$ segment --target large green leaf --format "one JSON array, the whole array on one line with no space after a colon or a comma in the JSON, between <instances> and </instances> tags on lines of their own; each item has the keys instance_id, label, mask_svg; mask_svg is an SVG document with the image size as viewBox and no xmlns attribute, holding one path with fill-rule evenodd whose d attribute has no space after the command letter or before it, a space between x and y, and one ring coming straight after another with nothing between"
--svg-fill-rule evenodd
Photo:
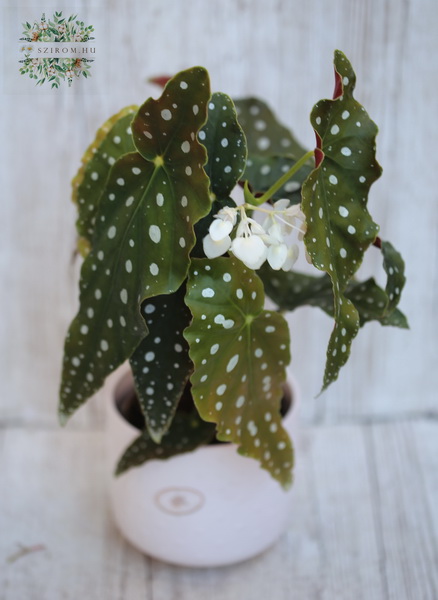
<instances>
[{"instance_id":1,"label":"large green leaf","mask_svg":"<svg viewBox=\"0 0 438 600\"><path fill-rule=\"evenodd\" d=\"M348 298L353 302L359 313L361 326L370 321L374 320L385 326L396 326L402 328L408 328L408 323L406 317L401 311L394 307L388 310L388 294L377 284L373 278L371 278L363 282L354 282L350 283L345 293Z\"/></svg>"},{"instance_id":2,"label":"large green leaf","mask_svg":"<svg viewBox=\"0 0 438 600\"><path fill-rule=\"evenodd\" d=\"M233 258L218 258L213 260L193 259L190 271L186 301L193 315L193 322L184 334L190 345L190 355L196 369L191 378L193 399L203 420L217 423L218 439L239 444L239 453L257 459L266 470L285 487L290 486L293 454L290 440L281 423L280 404L283 393L282 384L286 377L285 367L290 362L288 325L280 314L263 309L264 295L262 282L254 271L245 268L241 262Z\"/></svg>"},{"instance_id":3,"label":"large green leaf","mask_svg":"<svg viewBox=\"0 0 438 600\"><path fill-rule=\"evenodd\" d=\"M207 149L208 161L205 170L210 179L210 191L214 199L210 213L196 224L195 232L197 241L192 253L193 257L204 257L202 239L208 234L208 230L215 214L226 206L236 206L235 202L229 196L244 171L247 152L245 136L237 120L236 114L232 100L227 95L220 93L214 93L209 103L208 116L207 122L197 137Z\"/></svg>"},{"instance_id":4,"label":"large green leaf","mask_svg":"<svg viewBox=\"0 0 438 600\"><path fill-rule=\"evenodd\" d=\"M147 429L154 442L159 443L163 435L168 429L175 413L176 408L193 368L188 352L188 345L183 335L183 331L191 322L191 314L184 302L185 286L182 286L178 291L172 294L156 296L143 302L142 311L149 333L139 345L130 359L137 394L146 422Z\"/></svg>"},{"instance_id":5,"label":"large green leaf","mask_svg":"<svg viewBox=\"0 0 438 600\"><path fill-rule=\"evenodd\" d=\"M271 109L263 102L255 98L248 98L235 101L239 122L242 126L247 139L248 149L248 159L244 176L251 184L253 193L259 193L267 191L282 175L289 170L306 151L297 141L288 129L279 123ZM303 182L312 168L306 165L296 175L274 194L273 199L289 198L292 203L299 203L301 199L300 191Z\"/></svg>"},{"instance_id":6,"label":"large green leaf","mask_svg":"<svg viewBox=\"0 0 438 600\"><path fill-rule=\"evenodd\" d=\"M178 411L175 416L169 429L158 444L153 441L148 431L144 430L141 434L126 450L120 459L116 468L116 474L119 475L131 468L142 465L145 461L153 459L166 459L183 453L192 451L202 445L207 444L214 439L215 433L215 427L212 423L207 423L200 418L197 412L195 410L188 412Z\"/></svg>"},{"instance_id":7,"label":"large green leaf","mask_svg":"<svg viewBox=\"0 0 438 600\"><path fill-rule=\"evenodd\" d=\"M293 271L273 271L266 263L257 271L263 282L266 295L273 300L280 310L292 311L299 307L307 305L319 307L329 314L333 316L333 294L331 281L328 275L319 276L309 275Z\"/></svg>"},{"instance_id":8,"label":"large green leaf","mask_svg":"<svg viewBox=\"0 0 438 600\"><path fill-rule=\"evenodd\" d=\"M119 158L112 168L100 199L92 250L83 264L80 286L80 309L70 328L66 339L61 390L60 415L64 420L100 387L108 374L130 356L148 331L140 312L140 303L147 298L176 291L187 276L190 252L195 243L194 224L210 211L209 182L203 169L206 159L205 149L197 140L197 133L206 120L207 104L210 96L208 73L197 67L180 73L169 82L158 100L149 99L141 106L132 123L134 142L140 153L130 153Z\"/></svg>"},{"instance_id":9,"label":"large green leaf","mask_svg":"<svg viewBox=\"0 0 438 600\"><path fill-rule=\"evenodd\" d=\"M130 106L123 109L104 123L97 132L94 140L87 149L82 159L82 164L72 182L72 198L78 209L78 218L76 224L77 230L82 239L80 247L84 247L86 241L89 250L94 230L94 224L100 197L104 184L107 180L110 169L119 157L135 150L130 125L134 114L138 107Z\"/></svg>"},{"instance_id":10,"label":"large green leaf","mask_svg":"<svg viewBox=\"0 0 438 600\"><path fill-rule=\"evenodd\" d=\"M340 369L348 359L351 343L359 328L359 315L353 304L344 294L348 283L361 264L364 252L375 239L378 231L367 210L367 197L371 185L382 173L375 156L375 140L377 128L364 109L353 97L356 77L349 62L341 52L335 51L335 96L333 100L323 100L316 104L311 113L311 121L316 133L317 145L315 152L316 165L302 188L302 208L307 220L307 231L304 240L314 266L330 275L333 285L335 326L329 342L323 389L336 379Z\"/></svg>"},{"instance_id":11,"label":"large green leaf","mask_svg":"<svg viewBox=\"0 0 438 600\"><path fill-rule=\"evenodd\" d=\"M227 198L244 172L247 154L246 142L244 134L237 120L236 112L232 101L228 96L222 93L214 93L208 105L208 118L207 122L199 134L199 138L207 149L208 161L205 170L210 179L211 190L216 198L223 199Z\"/></svg>"},{"instance_id":12,"label":"large green leaf","mask_svg":"<svg viewBox=\"0 0 438 600\"><path fill-rule=\"evenodd\" d=\"M266 294L276 303L280 310L287 310L292 311L299 307L307 305L320 308L330 316L334 317L334 300L331 280L328 275L315 276L294 272L274 272L265 265L258 272L264 284ZM372 320L377 320L381 325L396 326L404 328L408 327L406 318L398 309L394 308L388 312L388 295L372 278L363 282L351 281L345 291L345 296L353 303L359 314L360 326Z\"/></svg>"},{"instance_id":13,"label":"large green leaf","mask_svg":"<svg viewBox=\"0 0 438 600\"><path fill-rule=\"evenodd\" d=\"M306 151L293 136L290 131L277 120L273 112L266 103L254 97L239 99L234 101L236 107L238 119L245 133L247 140L249 155L259 155L267 157L275 155L287 155L296 160L306 153Z\"/></svg>"}]
</instances>

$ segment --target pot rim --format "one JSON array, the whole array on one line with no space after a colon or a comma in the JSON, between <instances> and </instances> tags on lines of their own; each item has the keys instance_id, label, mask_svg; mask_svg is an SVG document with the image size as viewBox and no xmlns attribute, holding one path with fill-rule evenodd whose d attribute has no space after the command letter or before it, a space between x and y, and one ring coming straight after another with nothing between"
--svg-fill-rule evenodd
<instances>
[{"instance_id":1,"label":"pot rim","mask_svg":"<svg viewBox=\"0 0 438 600\"><path fill-rule=\"evenodd\" d=\"M127 420L119 410L116 402L116 398L128 390L131 386L135 387L132 374L129 363L125 363L111 375L105 386L109 392L111 409L125 429L131 433L134 440L139 435L141 431ZM300 403L300 388L294 375L288 371L285 385L289 388L292 399L291 405L283 419L283 426L287 430L291 421L296 419L297 413L297 408ZM216 452L220 451L225 447L233 446L237 448L238 444L233 442L229 442L225 444L205 444L198 447L195 451L207 450L205 451Z\"/></svg>"}]
</instances>

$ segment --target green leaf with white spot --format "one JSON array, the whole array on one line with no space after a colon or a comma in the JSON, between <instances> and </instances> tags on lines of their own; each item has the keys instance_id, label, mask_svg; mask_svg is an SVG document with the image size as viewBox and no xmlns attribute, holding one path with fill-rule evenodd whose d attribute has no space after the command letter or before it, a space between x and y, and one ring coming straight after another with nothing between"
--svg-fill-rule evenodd
<instances>
[{"instance_id":1,"label":"green leaf with white spot","mask_svg":"<svg viewBox=\"0 0 438 600\"><path fill-rule=\"evenodd\" d=\"M264 296L263 284L255 272L244 267L241 262L233 258L217 258L212 260L194 258L190 269L186 301L193 315L193 322L184 334L190 346L190 356L195 366L195 371L191 378L193 399L201 416L205 421L217 423L218 440L238 443L240 454L254 458L276 479L285 487L290 486L293 455L291 441L282 426L280 411L280 404L283 394L282 385L286 378L286 367L290 360L288 326L282 316L274 312L263 310Z\"/></svg>"},{"instance_id":2,"label":"green leaf with white spot","mask_svg":"<svg viewBox=\"0 0 438 600\"><path fill-rule=\"evenodd\" d=\"M350 283L346 291L346 296L353 302L359 313L361 326L370 321L374 320L385 326L396 326L402 328L408 328L408 323L404 314L395 307L388 311L388 294L377 284L373 278L371 278L363 282L356 282Z\"/></svg>"},{"instance_id":3,"label":"green leaf with white spot","mask_svg":"<svg viewBox=\"0 0 438 600\"><path fill-rule=\"evenodd\" d=\"M246 141L243 131L238 122L234 105L231 99L223 93L214 93L208 105L208 121L198 135L199 139L207 149L208 161L205 170L210 179L211 192L219 199L227 198L244 172L247 154Z\"/></svg>"},{"instance_id":4,"label":"green leaf with white spot","mask_svg":"<svg viewBox=\"0 0 438 600\"><path fill-rule=\"evenodd\" d=\"M207 444L213 440L215 435L215 426L202 420L195 410L186 413L181 411L177 412L168 431L163 437L159 444L155 443L146 429L126 450L120 459L116 468L116 475L120 475L129 469L138 466L151 459L166 459L176 455L192 451L203 445Z\"/></svg>"},{"instance_id":5,"label":"green leaf with white spot","mask_svg":"<svg viewBox=\"0 0 438 600\"><path fill-rule=\"evenodd\" d=\"M223 208L227 206L235 207L236 203L229 195L237 183L244 170L247 152L245 137L241 128L237 121L234 105L229 97L221 93L214 93L209 103L208 121L200 132L198 137L207 150L208 160L205 170L210 179L210 190L214 199L210 213L196 224L195 230L197 242L191 256L200 257L205 257L202 243L203 239L208 233L208 229L215 215Z\"/></svg>"},{"instance_id":6,"label":"green leaf with white spot","mask_svg":"<svg viewBox=\"0 0 438 600\"><path fill-rule=\"evenodd\" d=\"M388 313L391 313L398 304L400 300L402 291L406 282L405 273L404 274L405 268L404 262L399 252L394 248L390 242L382 241L381 245L381 249L383 257L383 264L387 277L386 291L388 298L388 303L386 309Z\"/></svg>"},{"instance_id":7,"label":"green leaf with white spot","mask_svg":"<svg viewBox=\"0 0 438 600\"><path fill-rule=\"evenodd\" d=\"M135 150L130 125L135 112L138 107L130 106L123 109L104 123L97 132L94 140L87 149L82 159L82 164L72 182L72 198L78 209L78 218L76 224L77 230L80 237L79 250L84 256L88 252L91 242L94 229L94 224L100 197L104 184L107 180L111 167L119 157Z\"/></svg>"},{"instance_id":8,"label":"green leaf with white spot","mask_svg":"<svg viewBox=\"0 0 438 600\"><path fill-rule=\"evenodd\" d=\"M350 63L341 52L335 51L335 94L333 100L322 100L314 106L311 115L311 122L316 134L315 167L302 188L302 210L306 216L307 231L304 239L308 253L315 267L328 273L333 283L335 326L329 342L323 389L336 379L341 368L347 361L352 341L359 328L359 315L353 304L344 294L348 283L361 264L364 252L375 239L379 228L372 220L367 209L367 198L371 184L381 175L381 169L375 157L375 140L377 128L364 109L353 97L356 77Z\"/></svg>"},{"instance_id":9,"label":"green leaf with white spot","mask_svg":"<svg viewBox=\"0 0 438 600\"><path fill-rule=\"evenodd\" d=\"M180 73L169 81L160 99L146 101L140 108L131 125L135 144L141 154L133 152L120 157L112 168L100 199L92 248L83 265L80 286L80 309L69 330L66 340L61 388L60 416L63 421L102 385L106 376L132 354L147 333L147 328L140 312L140 305L146 298L176 292L186 278L190 261L190 252L195 243L194 224L210 211L209 181L203 169L206 159L205 149L197 140L197 133L206 120L207 104L210 97L208 73L197 67Z\"/></svg>"},{"instance_id":10,"label":"green leaf with white spot","mask_svg":"<svg viewBox=\"0 0 438 600\"><path fill-rule=\"evenodd\" d=\"M287 155L293 158L298 159L307 152L293 136L289 130L278 121L273 112L266 103L253 97L233 101L236 107L239 122L243 129L247 140L248 149L250 156L255 155L259 155L267 157L277 155Z\"/></svg>"},{"instance_id":11,"label":"green leaf with white spot","mask_svg":"<svg viewBox=\"0 0 438 600\"><path fill-rule=\"evenodd\" d=\"M333 316L333 295L331 279L328 275L320 276L309 275L293 271L273 271L266 263L257 271L263 282L266 295L282 310L292 311L302 306L308 305L318 307L322 309L329 314Z\"/></svg>"},{"instance_id":12,"label":"green leaf with white spot","mask_svg":"<svg viewBox=\"0 0 438 600\"><path fill-rule=\"evenodd\" d=\"M331 280L328 275L315 276L294 272L273 271L264 264L258 272L264 284L266 294L273 300L280 310L287 310L292 311L299 307L307 305L320 308L330 316L334 317L334 300ZM370 321L375 320L386 326L397 326L403 328L408 328L407 320L404 314L395 307L388 312L388 293L378 285L372 277L364 282L350 281L345 291L345 296L353 303L359 314L360 326Z\"/></svg>"},{"instance_id":13,"label":"green leaf with white spot","mask_svg":"<svg viewBox=\"0 0 438 600\"><path fill-rule=\"evenodd\" d=\"M251 183L253 194L265 192L307 152L297 141L288 129L280 123L266 103L255 98L248 98L235 101L239 121L246 135L248 148L248 158L244 177ZM297 174L273 195L273 199L288 198L294 203L299 203L301 199L300 191L303 182L310 172L311 166L305 165Z\"/></svg>"},{"instance_id":14,"label":"green leaf with white spot","mask_svg":"<svg viewBox=\"0 0 438 600\"><path fill-rule=\"evenodd\" d=\"M155 443L159 443L162 437L168 430L186 384L193 370L193 365L190 359L188 345L183 335L183 330L190 324L191 314L184 302L185 286L173 294L156 296L143 302L142 311L149 333L139 345L130 359L137 394L150 436Z\"/></svg>"}]
</instances>

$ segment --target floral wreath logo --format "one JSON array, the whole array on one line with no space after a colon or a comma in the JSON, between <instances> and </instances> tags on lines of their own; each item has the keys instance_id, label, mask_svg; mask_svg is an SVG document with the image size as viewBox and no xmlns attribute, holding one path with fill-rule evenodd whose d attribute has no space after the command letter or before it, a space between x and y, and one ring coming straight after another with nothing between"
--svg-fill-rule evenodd
<instances>
[{"instance_id":1,"label":"floral wreath logo","mask_svg":"<svg viewBox=\"0 0 438 600\"><path fill-rule=\"evenodd\" d=\"M51 84L51 88L59 88L62 81L67 81L70 88L74 79L78 79L82 76L86 78L91 77L90 69L93 59L85 58L31 58L30 54L34 49L33 43L73 42L71 43L86 42L96 39L90 35L94 30L93 26L86 26L83 21L77 20L77 15L71 15L68 19L62 16L62 12L55 12L52 18L47 20L43 12L40 22L35 21L33 26L28 22L22 24L24 29L23 36L19 40L26 42L19 50L24 53L24 58L18 62L23 65L19 70L22 75L28 74L29 78L37 80L35 85L42 85L47 82Z\"/></svg>"}]
</instances>

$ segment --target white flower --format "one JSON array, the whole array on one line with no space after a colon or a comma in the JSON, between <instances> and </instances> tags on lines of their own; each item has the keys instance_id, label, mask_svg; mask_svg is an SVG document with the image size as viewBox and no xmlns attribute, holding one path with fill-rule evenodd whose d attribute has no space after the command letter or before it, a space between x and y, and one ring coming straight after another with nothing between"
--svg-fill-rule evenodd
<instances>
[{"instance_id":1,"label":"white flower","mask_svg":"<svg viewBox=\"0 0 438 600\"><path fill-rule=\"evenodd\" d=\"M293 230L298 230L298 239L302 240L306 230L305 217L299 205L291 205L289 199L281 199L276 202L271 209L258 209L268 214L262 226L252 218L248 217L245 211L246 205L233 208L227 207L220 210L210 225L208 235L204 237L203 244L205 254L209 258L214 258L222 255L229 250L250 269L259 269L266 259L272 269L288 271L293 267L298 257L298 246L291 243L289 237ZM240 212L240 221L236 231L235 239L232 241L230 236L236 223L237 217L237 212Z\"/></svg>"},{"instance_id":2,"label":"white flower","mask_svg":"<svg viewBox=\"0 0 438 600\"><path fill-rule=\"evenodd\" d=\"M246 236L236 237L231 244L231 249L235 256L245 264L248 268L255 269L259 269L266 259L268 250L261 237L254 235Z\"/></svg>"},{"instance_id":3,"label":"white flower","mask_svg":"<svg viewBox=\"0 0 438 600\"><path fill-rule=\"evenodd\" d=\"M78 33L74 35L74 40L75 42L79 42L82 41L82 35Z\"/></svg>"},{"instance_id":4,"label":"white flower","mask_svg":"<svg viewBox=\"0 0 438 600\"><path fill-rule=\"evenodd\" d=\"M307 229L307 224L304 219L299 228L298 239L299 241L303 241L305 233L306 233Z\"/></svg>"},{"instance_id":5,"label":"white flower","mask_svg":"<svg viewBox=\"0 0 438 600\"><path fill-rule=\"evenodd\" d=\"M58 27L59 34L60 32L61 34L66 32L66 26L65 24L60 24Z\"/></svg>"},{"instance_id":6,"label":"white flower","mask_svg":"<svg viewBox=\"0 0 438 600\"><path fill-rule=\"evenodd\" d=\"M229 234L232 230L236 222L237 218L237 208L227 207L223 207L214 217L214 219L209 228L209 232L211 236L214 241L219 241Z\"/></svg>"},{"instance_id":7,"label":"white flower","mask_svg":"<svg viewBox=\"0 0 438 600\"><path fill-rule=\"evenodd\" d=\"M284 271L288 271L292 269L296 262L298 258L299 252L298 246L296 244L292 244L288 250L286 258L281 268Z\"/></svg>"},{"instance_id":8,"label":"white flower","mask_svg":"<svg viewBox=\"0 0 438 600\"><path fill-rule=\"evenodd\" d=\"M263 228L253 219L247 217L244 209L241 209L241 219L236 232L236 236L231 245L231 250L235 256L245 264L249 268L254 269L258 269L266 259L268 250L263 239L266 234Z\"/></svg>"},{"instance_id":9,"label":"white flower","mask_svg":"<svg viewBox=\"0 0 438 600\"><path fill-rule=\"evenodd\" d=\"M265 223L265 227L268 226L267 235L264 236L264 242L268 245L267 258L269 265L275 270L281 269L287 257L288 247L285 241L281 225L270 215Z\"/></svg>"},{"instance_id":10,"label":"white flower","mask_svg":"<svg viewBox=\"0 0 438 600\"><path fill-rule=\"evenodd\" d=\"M67 69L65 73L68 79L73 78L74 74L73 70L69 69L68 71Z\"/></svg>"},{"instance_id":11,"label":"white flower","mask_svg":"<svg viewBox=\"0 0 438 600\"><path fill-rule=\"evenodd\" d=\"M227 234L225 237L218 241L213 240L210 234L209 234L204 237L203 242L203 247L205 255L209 258L215 258L222 255L230 249L231 243L231 239Z\"/></svg>"},{"instance_id":12,"label":"white flower","mask_svg":"<svg viewBox=\"0 0 438 600\"><path fill-rule=\"evenodd\" d=\"M279 244L274 244L270 245L267 251L267 258L268 262L272 269L276 270L280 270L284 265L288 255L288 246L284 243Z\"/></svg>"},{"instance_id":13,"label":"white flower","mask_svg":"<svg viewBox=\"0 0 438 600\"><path fill-rule=\"evenodd\" d=\"M204 237L203 244L205 254L209 258L214 258L220 256L230 249L231 243L231 239L229 235L234 227L237 217L236 212L238 210L230 207L225 207L216 214L209 228L209 234Z\"/></svg>"},{"instance_id":14,"label":"white flower","mask_svg":"<svg viewBox=\"0 0 438 600\"><path fill-rule=\"evenodd\" d=\"M289 208L290 201L286 198L287 199L281 199L277 200L274 204L274 210L277 211L281 211L285 210Z\"/></svg>"},{"instance_id":15,"label":"white flower","mask_svg":"<svg viewBox=\"0 0 438 600\"><path fill-rule=\"evenodd\" d=\"M48 24L45 22L41 22L40 25L40 29L43 30L43 31L48 29Z\"/></svg>"},{"instance_id":16,"label":"white flower","mask_svg":"<svg viewBox=\"0 0 438 600\"><path fill-rule=\"evenodd\" d=\"M223 239L228 236L231 232L233 228L233 223L227 219L226 221L219 218L214 220L209 227L209 233L213 241L219 241Z\"/></svg>"}]
</instances>

